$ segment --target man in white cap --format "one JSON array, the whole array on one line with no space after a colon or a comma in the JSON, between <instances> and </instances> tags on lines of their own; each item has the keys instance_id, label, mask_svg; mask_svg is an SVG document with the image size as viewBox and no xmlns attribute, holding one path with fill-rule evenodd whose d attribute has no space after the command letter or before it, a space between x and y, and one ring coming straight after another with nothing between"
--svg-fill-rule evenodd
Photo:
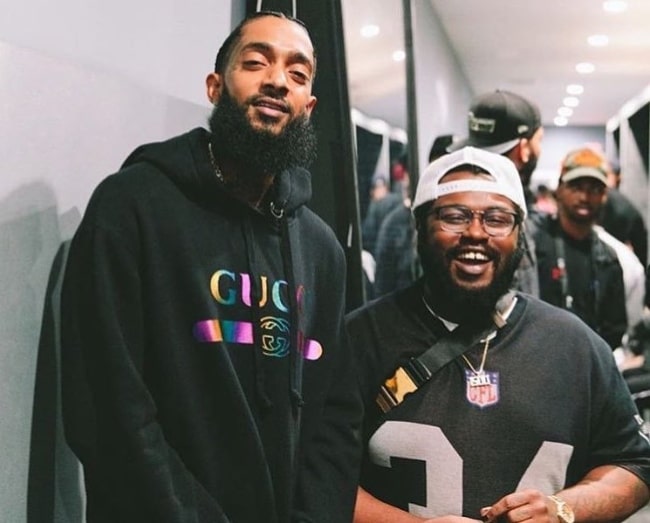
<instances>
[{"instance_id":1,"label":"man in white cap","mask_svg":"<svg viewBox=\"0 0 650 523\"><path fill-rule=\"evenodd\" d=\"M347 329L357 357L357 373L365 406L362 470L354 518L355 523L393 523L451 521L535 521L547 523L570 523L586 521L622 521L650 500L650 445L640 417L606 343L574 315L525 294L509 290L522 250L522 224L527 212L522 186L514 164L502 156L466 146L431 163L419 181L413 205L424 277L406 289L381 298L347 315Z\"/></svg>"},{"instance_id":2,"label":"man in white cap","mask_svg":"<svg viewBox=\"0 0 650 523\"><path fill-rule=\"evenodd\" d=\"M539 109L534 103L518 94L508 91L500 89L477 96L473 101L468 112L468 137L452 144L449 149L456 150L468 145L505 156L513 162L521 179L528 209L534 214L533 205L535 198L530 188L530 181L541 153L541 144L544 132ZM539 286L535 253L535 247L532 237L535 227L535 220L529 216L524 233L525 249L515 276L515 288L539 297Z\"/></svg>"}]
</instances>

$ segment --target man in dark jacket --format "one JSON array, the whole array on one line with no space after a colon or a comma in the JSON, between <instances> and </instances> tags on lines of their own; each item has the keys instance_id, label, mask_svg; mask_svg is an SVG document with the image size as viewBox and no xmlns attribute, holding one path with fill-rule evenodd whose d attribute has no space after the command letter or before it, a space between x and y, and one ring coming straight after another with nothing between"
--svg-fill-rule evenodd
<instances>
[{"instance_id":1,"label":"man in dark jacket","mask_svg":"<svg viewBox=\"0 0 650 523\"><path fill-rule=\"evenodd\" d=\"M94 192L82 222L72 242L63 290L63 412L67 440L84 466L88 522L273 522L346 522L352 517L359 450L356 432L361 413L342 336L345 288L344 254L331 229L305 206L311 194L310 174L305 170L314 152L314 135L309 118L316 101L311 89L317 65L310 37L302 23L277 13L256 13L241 23L219 49L214 70L207 78L207 95L216 106L209 121L211 133L199 128L167 141L137 148L117 173L105 179Z\"/></svg>"},{"instance_id":2,"label":"man in dark jacket","mask_svg":"<svg viewBox=\"0 0 650 523\"><path fill-rule=\"evenodd\" d=\"M618 347L627 327L624 284L622 270L615 251L598 237L594 229L600 211L606 197L607 175L605 159L595 150L585 147L570 152L563 161L556 197L558 208L558 217L547 216L538 223L535 239L540 285L540 296L543 300L573 312L603 337L613 349Z\"/></svg>"},{"instance_id":3,"label":"man in dark jacket","mask_svg":"<svg viewBox=\"0 0 650 523\"><path fill-rule=\"evenodd\" d=\"M611 234L622 242L630 246L644 267L647 267L648 233L643 216L628 197L619 191L620 176L620 166L609 161L607 198L601 212L599 219L602 226Z\"/></svg>"}]
</instances>

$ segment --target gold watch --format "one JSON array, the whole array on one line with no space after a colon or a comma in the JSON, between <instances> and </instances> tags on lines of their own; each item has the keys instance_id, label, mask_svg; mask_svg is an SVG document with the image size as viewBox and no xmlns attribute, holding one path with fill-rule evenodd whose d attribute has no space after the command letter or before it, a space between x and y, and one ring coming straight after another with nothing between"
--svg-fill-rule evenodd
<instances>
[{"instance_id":1,"label":"gold watch","mask_svg":"<svg viewBox=\"0 0 650 523\"><path fill-rule=\"evenodd\" d=\"M567 503L557 496L552 495L548 498L553 501L556 507L556 514L558 519L560 523L574 523L575 519L574 513L570 506Z\"/></svg>"}]
</instances>

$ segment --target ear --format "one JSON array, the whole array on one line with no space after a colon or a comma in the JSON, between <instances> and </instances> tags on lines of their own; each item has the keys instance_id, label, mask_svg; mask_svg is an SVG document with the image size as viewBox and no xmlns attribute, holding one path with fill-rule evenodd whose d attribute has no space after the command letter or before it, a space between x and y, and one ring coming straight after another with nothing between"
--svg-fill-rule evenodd
<instances>
[{"instance_id":1,"label":"ear","mask_svg":"<svg viewBox=\"0 0 650 523\"><path fill-rule=\"evenodd\" d=\"M522 165L527 163L529 161L531 149L529 140L525 138L522 138L517 146L520 150L519 151L519 155Z\"/></svg>"},{"instance_id":2,"label":"ear","mask_svg":"<svg viewBox=\"0 0 650 523\"><path fill-rule=\"evenodd\" d=\"M206 93L210 103L214 105L217 104L220 98L223 86L223 79L221 74L215 73L210 73L206 78Z\"/></svg>"},{"instance_id":3,"label":"ear","mask_svg":"<svg viewBox=\"0 0 650 523\"><path fill-rule=\"evenodd\" d=\"M317 99L315 96L311 95L309 100L305 108L305 110L308 116L310 116L313 110L317 103Z\"/></svg>"},{"instance_id":4,"label":"ear","mask_svg":"<svg viewBox=\"0 0 650 523\"><path fill-rule=\"evenodd\" d=\"M524 157L524 141L527 142L525 139L521 139L518 144L504 155L511 160L515 165L518 170L523 166L525 162Z\"/></svg>"}]
</instances>

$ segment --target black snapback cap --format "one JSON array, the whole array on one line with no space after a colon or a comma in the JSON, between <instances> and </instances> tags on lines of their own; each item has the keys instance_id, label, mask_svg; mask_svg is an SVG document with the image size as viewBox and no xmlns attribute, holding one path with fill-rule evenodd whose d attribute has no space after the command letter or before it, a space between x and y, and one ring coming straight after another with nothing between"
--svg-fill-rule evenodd
<instances>
[{"instance_id":1,"label":"black snapback cap","mask_svg":"<svg viewBox=\"0 0 650 523\"><path fill-rule=\"evenodd\" d=\"M473 101L468 114L468 137L452 144L449 150L455 150L468 145L500 154L504 154L516 145L521 138L530 138L541 125L541 116L538 107L519 95L505 90L497 90L480 96Z\"/></svg>"}]
</instances>

